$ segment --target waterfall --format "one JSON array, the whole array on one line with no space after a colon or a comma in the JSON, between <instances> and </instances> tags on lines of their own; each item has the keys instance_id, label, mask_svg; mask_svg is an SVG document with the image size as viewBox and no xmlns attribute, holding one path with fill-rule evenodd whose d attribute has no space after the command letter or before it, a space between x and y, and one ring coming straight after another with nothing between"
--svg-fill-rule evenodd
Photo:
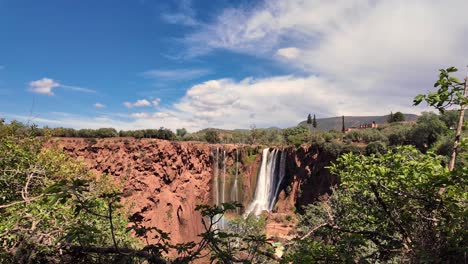
<instances>
[{"instance_id":1,"label":"waterfall","mask_svg":"<svg viewBox=\"0 0 468 264\"><path fill-rule=\"evenodd\" d=\"M286 151L282 149L280 157L279 176L274 186L276 186L274 194L271 198L269 206L269 207L270 212L273 208L275 204L279 193L279 189L283 180L285 176L286 164Z\"/></svg>"},{"instance_id":2,"label":"waterfall","mask_svg":"<svg viewBox=\"0 0 468 264\"><path fill-rule=\"evenodd\" d=\"M217 147L216 150L214 166L213 171L214 193L213 191L215 205L217 205L217 207L220 203L219 198L219 147Z\"/></svg>"},{"instance_id":3,"label":"waterfall","mask_svg":"<svg viewBox=\"0 0 468 264\"><path fill-rule=\"evenodd\" d=\"M220 206L226 202L226 150L221 151L218 146L215 153L213 153L214 158L213 169L213 189L214 203L216 206ZM227 223L225 219L219 215L219 221L216 226L221 229L225 229Z\"/></svg>"},{"instance_id":4,"label":"waterfall","mask_svg":"<svg viewBox=\"0 0 468 264\"><path fill-rule=\"evenodd\" d=\"M226 201L225 196L226 198L225 192L226 194L226 150L224 150L223 153L222 168L223 172L222 183L222 190L221 203L225 203Z\"/></svg>"},{"instance_id":5,"label":"waterfall","mask_svg":"<svg viewBox=\"0 0 468 264\"><path fill-rule=\"evenodd\" d=\"M231 201L240 202L239 199L238 182L238 174L239 170L238 165L239 153L237 147L236 149L236 161L235 159L236 165L236 169L234 181L231 192Z\"/></svg>"},{"instance_id":6,"label":"waterfall","mask_svg":"<svg viewBox=\"0 0 468 264\"><path fill-rule=\"evenodd\" d=\"M258 216L264 211L269 211L273 208L279 188L285 174L285 160L286 156L283 150L281 151L279 169L277 166L278 154L279 150L274 149L270 152L269 148L265 148L262 153L262 161L259 173L257 179L257 183L254 198L252 202L248 207L245 213L245 215L252 213Z\"/></svg>"}]
</instances>

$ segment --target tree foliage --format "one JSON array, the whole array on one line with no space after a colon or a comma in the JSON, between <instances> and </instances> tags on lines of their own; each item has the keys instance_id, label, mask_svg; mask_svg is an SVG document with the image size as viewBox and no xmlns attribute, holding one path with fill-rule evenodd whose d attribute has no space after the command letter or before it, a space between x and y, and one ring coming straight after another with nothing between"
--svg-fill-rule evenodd
<instances>
[{"instance_id":1,"label":"tree foliage","mask_svg":"<svg viewBox=\"0 0 468 264\"><path fill-rule=\"evenodd\" d=\"M403 113L401 112L395 112L397 113L392 113L388 116L387 121L389 123L400 122L405 121L405 117Z\"/></svg>"},{"instance_id":2,"label":"tree foliage","mask_svg":"<svg viewBox=\"0 0 468 264\"><path fill-rule=\"evenodd\" d=\"M460 168L452 173L440 163L440 158L432 153L424 154L409 146L399 148L379 156L359 156L351 153L341 156L331 168L332 173L339 175L341 180L340 189L335 191L327 203L320 203L309 206L301 220L302 236L297 241L288 254L287 260L297 263L307 262L357 262L364 263L387 262L463 262L467 244L467 234L465 226L468 211L466 206L467 192L467 168ZM445 188L446 192L440 192L440 188Z\"/></svg>"},{"instance_id":3,"label":"tree foliage","mask_svg":"<svg viewBox=\"0 0 468 264\"><path fill-rule=\"evenodd\" d=\"M220 143L221 139L220 141L219 132L213 129L211 130L206 131L205 136L205 140L210 143Z\"/></svg>"},{"instance_id":4,"label":"tree foliage","mask_svg":"<svg viewBox=\"0 0 468 264\"><path fill-rule=\"evenodd\" d=\"M104 194L118 191L119 187L111 182L105 176L98 179L88 171L85 164L75 160L56 148L41 149L42 141L32 137L5 136L0 138L0 215L0 236L2 240L0 251L0 258L12 263L58 263L62 261L67 262L72 258L82 261L93 262L97 260L91 255L83 255L60 257L57 253L60 244L101 245L111 245L112 237L122 246L131 246L136 241L125 232L126 218L124 213L115 207L113 222L115 232L111 237L109 221L96 215L106 214L109 200ZM80 188L87 188L87 192L79 196L81 201L86 202L88 209L95 214L83 215L79 214L79 205L66 197L77 197ZM75 183L66 195L61 191L53 190L59 182L70 182ZM103 256L103 260L111 261L115 258ZM87 183L80 187L79 183Z\"/></svg>"}]
</instances>

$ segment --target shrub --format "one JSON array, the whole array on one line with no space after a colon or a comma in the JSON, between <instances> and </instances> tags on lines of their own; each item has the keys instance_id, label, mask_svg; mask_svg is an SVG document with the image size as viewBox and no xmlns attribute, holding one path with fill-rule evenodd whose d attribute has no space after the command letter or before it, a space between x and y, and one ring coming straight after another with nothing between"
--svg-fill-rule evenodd
<instances>
[{"instance_id":1,"label":"shrub","mask_svg":"<svg viewBox=\"0 0 468 264\"><path fill-rule=\"evenodd\" d=\"M384 142L378 141L374 142L372 142L367 145L365 149L365 151L366 155L377 154L384 154L387 150L387 146Z\"/></svg>"},{"instance_id":2,"label":"shrub","mask_svg":"<svg viewBox=\"0 0 468 264\"><path fill-rule=\"evenodd\" d=\"M219 143L220 141L219 135L218 131L214 130L209 130L205 133L205 137L206 141L213 144L214 143Z\"/></svg>"}]
</instances>

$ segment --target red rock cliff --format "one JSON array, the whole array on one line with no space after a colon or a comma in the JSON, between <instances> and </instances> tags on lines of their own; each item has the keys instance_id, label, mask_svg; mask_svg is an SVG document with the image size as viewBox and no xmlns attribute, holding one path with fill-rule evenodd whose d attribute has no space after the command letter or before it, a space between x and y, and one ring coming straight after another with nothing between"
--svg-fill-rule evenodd
<instances>
[{"instance_id":1,"label":"red rock cliff","mask_svg":"<svg viewBox=\"0 0 468 264\"><path fill-rule=\"evenodd\" d=\"M239 198L246 207L251 200L255 191L258 169L261 162L261 147L226 145L216 145L188 142L172 142L163 140L123 138L100 139L95 142L87 139L73 138L54 139L64 150L74 157L83 158L90 168L98 173L106 173L124 182L123 197L128 206L129 214L147 227L155 226L171 234L172 242L176 243L198 240L198 234L202 232L201 216L195 209L196 204L213 204L215 199L213 193L213 176L217 169L219 174L227 177L225 190L229 190L236 169L241 178ZM330 186L336 183L336 179L324 167L330 163L330 157L321 153L319 149L311 147L287 148L286 177L282 185L277 204L269 219L269 227L278 231L270 230L269 234L273 236L286 237L293 227L293 222L285 225L279 216L291 215L303 205L313 202L330 191ZM222 158L222 165L218 164Z\"/></svg>"}]
</instances>

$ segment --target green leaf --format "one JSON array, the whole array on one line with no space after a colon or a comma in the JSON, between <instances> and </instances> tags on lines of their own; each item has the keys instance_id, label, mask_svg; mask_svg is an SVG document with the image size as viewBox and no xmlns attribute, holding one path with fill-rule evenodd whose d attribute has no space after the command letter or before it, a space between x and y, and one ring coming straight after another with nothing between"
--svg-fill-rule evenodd
<instances>
[{"instance_id":1,"label":"green leaf","mask_svg":"<svg viewBox=\"0 0 468 264\"><path fill-rule=\"evenodd\" d=\"M419 105L425 97L425 95L421 94L420 94L416 96L413 101L414 105Z\"/></svg>"},{"instance_id":2,"label":"green leaf","mask_svg":"<svg viewBox=\"0 0 468 264\"><path fill-rule=\"evenodd\" d=\"M457 78L455 77L449 77L449 81L456 83L460 85L464 83Z\"/></svg>"}]
</instances>

